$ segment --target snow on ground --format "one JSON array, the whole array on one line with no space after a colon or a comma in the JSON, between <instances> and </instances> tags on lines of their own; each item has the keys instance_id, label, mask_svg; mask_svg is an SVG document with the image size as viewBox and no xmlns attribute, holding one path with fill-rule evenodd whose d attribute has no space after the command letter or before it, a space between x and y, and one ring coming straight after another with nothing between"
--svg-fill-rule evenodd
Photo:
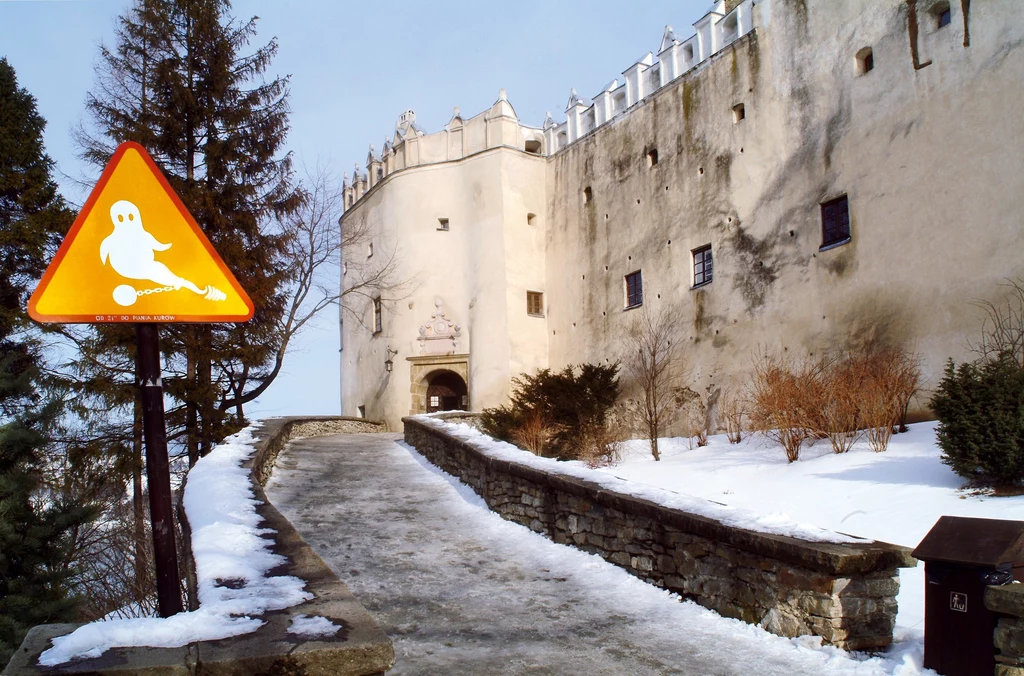
<instances>
[{"instance_id":1,"label":"snow on ground","mask_svg":"<svg viewBox=\"0 0 1024 676\"><path fill-rule=\"evenodd\" d=\"M225 440L195 465L189 473L183 500L192 531L192 544L198 584L199 609L164 618L105 619L84 625L70 634L53 640L53 647L42 653L39 663L45 666L59 665L75 658L97 657L110 648L135 646L178 647L197 641L216 640L252 632L265 623L257 618L265 612L293 606L313 597L304 588L304 581L291 576L266 576L268 571L285 562L285 558L270 551L271 541L260 536L273 531L258 527L261 520L245 463L254 451L251 427Z\"/></svg>"}]
</instances>

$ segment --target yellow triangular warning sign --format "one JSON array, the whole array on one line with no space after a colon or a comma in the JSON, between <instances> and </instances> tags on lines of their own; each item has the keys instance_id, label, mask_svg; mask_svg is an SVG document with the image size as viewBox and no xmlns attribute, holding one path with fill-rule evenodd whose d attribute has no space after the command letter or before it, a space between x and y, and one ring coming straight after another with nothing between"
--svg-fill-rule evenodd
<instances>
[{"instance_id":1,"label":"yellow triangular warning sign","mask_svg":"<svg viewBox=\"0 0 1024 676\"><path fill-rule=\"evenodd\" d=\"M28 303L29 314L35 321L65 323L135 322L237 322L250 320L254 312L252 303L146 151L136 142L120 144Z\"/></svg>"}]
</instances>

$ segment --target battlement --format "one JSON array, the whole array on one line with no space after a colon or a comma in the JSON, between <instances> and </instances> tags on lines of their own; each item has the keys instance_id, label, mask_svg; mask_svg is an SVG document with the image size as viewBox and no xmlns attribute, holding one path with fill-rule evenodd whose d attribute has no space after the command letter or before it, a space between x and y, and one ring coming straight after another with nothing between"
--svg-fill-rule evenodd
<instances>
[{"instance_id":1,"label":"battlement","mask_svg":"<svg viewBox=\"0 0 1024 676\"><path fill-rule=\"evenodd\" d=\"M582 137L630 110L643 100L683 75L697 68L715 54L753 30L753 0L718 0L710 11L693 24L695 34L680 42L671 26L666 26L657 54L649 52L609 83L591 100L580 98L573 87L565 110L566 120L557 124L549 112L541 128L520 123L504 89L490 109L468 119L463 118L458 107L442 131L427 135L417 124L414 111L408 110L399 117L393 136L385 139L380 153L370 146L364 170L356 163L352 179L345 175L343 187L344 209L349 209L366 193L392 173L413 167L455 161L492 148L506 147L541 156L553 155Z\"/></svg>"}]
</instances>

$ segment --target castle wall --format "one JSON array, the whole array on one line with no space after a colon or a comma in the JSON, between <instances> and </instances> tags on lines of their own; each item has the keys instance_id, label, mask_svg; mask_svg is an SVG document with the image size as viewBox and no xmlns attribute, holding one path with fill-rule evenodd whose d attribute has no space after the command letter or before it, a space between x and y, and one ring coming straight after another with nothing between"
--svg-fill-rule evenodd
<instances>
[{"instance_id":1,"label":"castle wall","mask_svg":"<svg viewBox=\"0 0 1024 676\"><path fill-rule=\"evenodd\" d=\"M646 56L591 104L572 94L566 122L537 129L520 124L503 92L492 108L464 121L457 113L444 130L426 136L407 112L381 158L385 176L348 187L342 227L370 226L380 262L397 247L398 277L411 283L385 300L384 331L372 334L372 300L357 301L364 326L347 318L343 332L343 413L397 421L422 407L431 363L420 358L419 331L439 308L460 329L452 369L468 375L471 409L503 404L516 374L585 361L608 362L622 358L627 325L638 312L670 312L679 319L690 372L685 384L705 395L736 385L761 350L800 358L881 340L921 354L926 394L915 404L920 415L947 357L970 358L968 344L984 317L975 300L999 301L1004 279L1022 277L1024 182L1024 6L1015 0L963 3L852 0L844 2L722 2L696 25L698 35L681 42L667 28L657 62ZM848 200L851 238L823 247L821 204L843 196ZM693 289L693 250L712 245L714 281ZM644 302L641 309L625 309L625 274L642 271ZM544 293L543 317L527 314L526 292ZM390 375L383 370L387 346L399 351ZM951 23L939 28L937 9L949 5ZM449 231L438 231L439 217L449 219ZM868 47L874 68L865 68Z\"/></svg>"},{"instance_id":2,"label":"castle wall","mask_svg":"<svg viewBox=\"0 0 1024 676\"><path fill-rule=\"evenodd\" d=\"M1024 92L1015 84L1024 81L1022 5L1011 0L970 5L970 47L966 49L960 3L954 3L952 24L939 29L925 2L918 2L918 69L911 60L909 11L905 2L787 3L774 0L753 6L754 31L618 118L556 153L549 160L548 324L550 365L617 359L623 351L622 335L635 310L624 310L624 275L642 269L645 309L671 311L681 319L693 390L714 391L748 368L761 348L799 357L879 339L909 347L922 355L926 386L936 386L946 357L962 358L983 317L971 299L998 299L1000 281L1021 275L1024 234L1019 215L1024 202ZM849 201L851 242L822 251L822 203L845 194ZM714 281L692 290L692 250L708 243L714 252ZM854 56L863 47L872 46L875 69L859 75ZM744 119L735 122L733 106L743 103ZM656 148L658 164L648 167L647 152Z\"/></svg>"}]
</instances>

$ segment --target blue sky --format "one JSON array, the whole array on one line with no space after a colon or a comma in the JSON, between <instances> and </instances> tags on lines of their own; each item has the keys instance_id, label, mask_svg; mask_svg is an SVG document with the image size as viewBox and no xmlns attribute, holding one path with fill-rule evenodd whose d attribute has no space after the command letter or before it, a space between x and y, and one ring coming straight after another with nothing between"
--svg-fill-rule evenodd
<instances>
[{"instance_id":1,"label":"blue sky","mask_svg":"<svg viewBox=\"0 0 1024 676\"><path fill-rule=\"evenodd\" d=\"M665 24L671 24L681 38L692 35L692 23L709 9L710 0L681 0L673 3L573 2L456 3L446 2L334 2L323 0L236 0L231 7L237 18L260 17L256 46L277 37L280 49L269 74L291 76L291 131L288 145L298 163L328 162L338 175L365 161L370 142L379 149L403 110L415 109L419 125L429 133L444 127L457 105L465 115L474 115L490 106L504 87L521 121L539 126L548 110L560 122L571 86L589 98L648 51L657 50ZM76 205L85 200L99 171L79 161L70 130L84 121L84 98L93 85L99 44L111 45L116 18L131 4L125 0L0 0L0 56L6 56L18 75L19 84L31 92L48 124L45 137L47 151L57 164L57 178L66 197ZM336 414L339 409L337 314L330 310L317 325L309 327L287 358L282 375L249 412L264 415Z\"/></svg>"}]
</instances>

